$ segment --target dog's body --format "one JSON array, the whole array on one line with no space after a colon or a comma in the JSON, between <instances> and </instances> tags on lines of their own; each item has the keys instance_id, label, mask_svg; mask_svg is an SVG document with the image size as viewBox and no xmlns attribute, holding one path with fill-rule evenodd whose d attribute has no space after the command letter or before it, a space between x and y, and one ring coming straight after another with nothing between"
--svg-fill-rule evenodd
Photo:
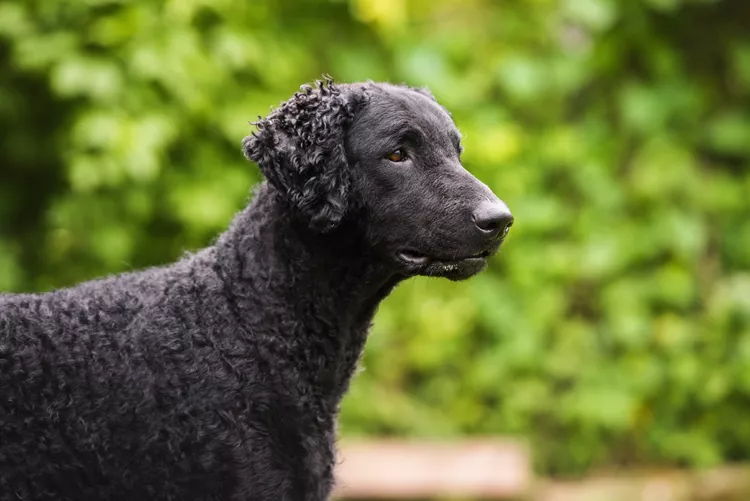
<instances>
[{"instance_id":1,"label":"dog's body","mask_svg":"<svg viewBox=\"0 0 750 501\"><path fill-rule=\"evenodd\" d=\"M422 273L462 280L480 271L486 257L496 251L512 218L503 203L459 166L457 132L446 112L421 91L381 84L335 85L326 82L317 89L307 88L258 124L258 132L244 141L246 155L257 162L268 179L216 244L173 265L86 283L73 288L40 295L0 295L0 500L326 500L333 486L335 416L362 350L377 304L404 278Z\"/></svg>"}]
</instances>

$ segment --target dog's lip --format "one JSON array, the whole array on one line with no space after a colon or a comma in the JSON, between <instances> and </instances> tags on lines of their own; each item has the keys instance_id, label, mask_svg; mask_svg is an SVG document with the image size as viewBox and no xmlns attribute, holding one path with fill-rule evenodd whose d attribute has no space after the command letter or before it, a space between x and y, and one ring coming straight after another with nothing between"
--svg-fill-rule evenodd
<instances>
[{"instance_id":1,"label":"dog's lip","mask_svg":"<svg viewBox=\"0 0 750 501\"><path fill-rule=\"evenodd\" d=\"M430 263L430 258L425 255L412 250L403 250L398 254L400 259L408 264L413 265L424 265Z\"/></svg>"},{"instance_id":2,"label":"dog's lip","mask_svg":"<svg viewBox=\"0 0 750 501\"><path fill-rule=\"evenodd\" d=\"M492 250L488 249L482 251L478 253L463 257L445 258L432 257L411 249L404 249L398 253L400 259L410 265L417 266L423 266L435 262L439 262L445 264L455 264L463 262L469 262L481 260L484 260L492 254Z\"/></svg>"}]
</instances>

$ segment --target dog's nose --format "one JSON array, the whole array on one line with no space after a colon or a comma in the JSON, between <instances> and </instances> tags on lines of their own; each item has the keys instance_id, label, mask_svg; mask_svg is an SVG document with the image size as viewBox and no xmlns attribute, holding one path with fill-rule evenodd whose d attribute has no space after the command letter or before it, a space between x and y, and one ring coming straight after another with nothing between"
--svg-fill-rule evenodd
<instances>
[{"instance_id":1,"label":"dog's nose","mask_svg":"<svg viewBox=\"0 0 750 501\"><path fill-rule=\"evenodd\" d=\"M504 203L490 202L484 202L474 211L473 218L476 225L482 232L495 236L499 235L504 236L512 225L514 220L513 216L508 208Z\"/></svg>"}]
</instances>

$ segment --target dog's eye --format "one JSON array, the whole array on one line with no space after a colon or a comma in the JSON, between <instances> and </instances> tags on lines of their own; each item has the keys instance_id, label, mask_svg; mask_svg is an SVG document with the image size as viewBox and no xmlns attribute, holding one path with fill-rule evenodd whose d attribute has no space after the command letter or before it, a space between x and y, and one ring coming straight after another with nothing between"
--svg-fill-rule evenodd
<instances>
[{"instance_id":1,"label":"dog's eye","mask_svg":"<svg viewBox=\"0 0 750 501\"><path fill-rule=\"evenodd\" d=\"M398 149L388 155L388 159L393 162L401 162L405 160L406 160L406 155L402 150Z\"/></svg>"}]
</instances>

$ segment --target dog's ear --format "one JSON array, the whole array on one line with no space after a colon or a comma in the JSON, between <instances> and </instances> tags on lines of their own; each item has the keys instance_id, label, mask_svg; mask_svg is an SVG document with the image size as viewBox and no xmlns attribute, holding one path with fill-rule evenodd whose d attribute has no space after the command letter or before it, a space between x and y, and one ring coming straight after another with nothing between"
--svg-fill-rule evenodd
<instances>
[{"instance_id":1,"label":"dog's ear","mask_svg":"<svg viewBox=\"0 0 750 501\"><path fill-rule=\"evenodd\" d=\"M254 123L258 130L243 140L243 149L246 157L257 163L269 183L280 192L294 212L316 230L322 232L330 231L338 225L344 217L349 207L351 178L344 144L346 131L361 103L361 93L351 88L342 89L327 78L317 82L315 87L305 86L290 99L264 119Z\"/></svg>"}]
</instances>

